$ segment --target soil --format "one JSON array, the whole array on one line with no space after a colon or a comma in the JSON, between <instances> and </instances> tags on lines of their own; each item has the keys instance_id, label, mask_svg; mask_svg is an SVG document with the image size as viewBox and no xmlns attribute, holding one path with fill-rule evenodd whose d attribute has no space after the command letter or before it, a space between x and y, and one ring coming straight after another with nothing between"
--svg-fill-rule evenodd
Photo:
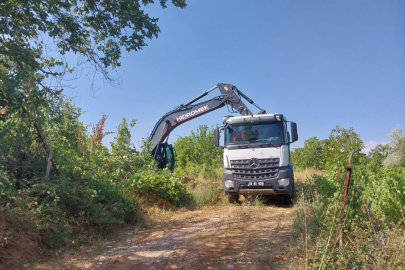
<instances>
[{"instance_id":1,"label":"soil","mask_svg":"<svg viewBox=\"0 0 405 270\"><path fill-rule=\"evenodd\" d=\"M149 215L153 221L146 227L130 227L120 231L114 239L100 243L94 247L85 249L81 251L69 252L36 265L38 269L44 270L59 269L63 270L84 269L117 270L146 269L155 270L178 269L282 269L287 267L288 258L287 253L293 243L291 226L294 214L294 208L289 206L265 205L255 205L247 203L240 204L228 204L191 211L185 209L173 211L151 208Z\"/></svg>"}]
</instances>

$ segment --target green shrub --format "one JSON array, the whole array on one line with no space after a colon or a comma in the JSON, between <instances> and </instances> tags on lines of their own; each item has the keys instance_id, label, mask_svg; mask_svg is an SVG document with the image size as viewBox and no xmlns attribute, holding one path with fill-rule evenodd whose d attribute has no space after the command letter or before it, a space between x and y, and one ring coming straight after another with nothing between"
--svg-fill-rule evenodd
<instances>
[{"instance_id":1,"label":"green shrub","mask_svg":"<svg viewBox=\"0 0 405 270\"><path fill-rule=\"evenodd\" d=\"M305 183L301 183L298 189L299 196L297 216L294 222L294 229L296 234L301 240L301 246L304 250L306 260L297 262L296 268L338 269L353 268L357 269L384 268L401 269L405 268L404 259L404 247L405 237L402 229L405 224L405 219L403 213L405 206L404 174L405 168L399 167L388 169L380 169L380 174L366 166L353 166L352 176L345 213L343 229L343 247L341 251L336 244L339 219L342 202L342 191L344 179L344 173L338 180L335 168L331 168L321 176L315 176Z\"/></svg>"},{"instance_id":2,"label":"green shrub","mask_svg":"<svg viewBox=\"0 0 405 270\"><path fill-rule=\"evenodd\" d=\"M183 137L179 137L177 141L174 144L176 156L176 170L180 175L188 177L196 178L200 176L204 178L216 178L218 175L218 169L223 170L223 149L214 146L214 129L210 129L205 125L200 125L196 131L191 131L191 135Z\"/></svg>"},{"instance_id":3,"label":"green shrub","mask_svg":"<svg viewBox=\"0 0 405 270\"><path fill-rule=\"evenodd\" d=\"M166 170L161 170L153 168L154 169L144 170L140 171L132 175L131 179L123 183L122 184L122 188L131 191L140 195L153 194L153 201L155 202L161 199L166 199L174 205L179 206L185 206L191 202L191 195L186 189L186 185L182 184L178 176L170 173Z\"/></svg>"}]
</instances>

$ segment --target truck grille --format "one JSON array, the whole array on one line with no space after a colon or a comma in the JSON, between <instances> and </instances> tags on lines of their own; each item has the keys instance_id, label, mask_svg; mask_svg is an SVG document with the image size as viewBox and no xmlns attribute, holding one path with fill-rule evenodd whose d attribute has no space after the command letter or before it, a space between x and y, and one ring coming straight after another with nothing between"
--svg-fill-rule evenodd
<instances>
[{"instance_id":1,"label":"truck grille","mask_svg":"<svg viewBox=\"0 0 405 270\"><path fill-rule=\"evenodd\" d=\"M230 160L231 165L231 169L236 179L257 180L262 180L277 177L279 169L279 158L272 158L268 159L257 159L258 163L256 168L250 167L251 159L237 160Z\"/></svg>"}]
</instances>

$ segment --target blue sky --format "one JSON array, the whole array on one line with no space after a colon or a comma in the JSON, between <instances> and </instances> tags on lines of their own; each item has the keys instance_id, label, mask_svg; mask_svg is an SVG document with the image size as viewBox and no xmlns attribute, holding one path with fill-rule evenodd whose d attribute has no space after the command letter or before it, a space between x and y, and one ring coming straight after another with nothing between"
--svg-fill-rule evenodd
<instances>
[{"instance_id":1,"label":"blue sky","mask_svg":"<svg viewBox=\"0 0 405 270\"><path fill-rule=\"evenodd\" d=\"M137 119L137 124L132 130L133 143L138 146L143 138L149 134L160 117L179 104L184 103L221 82L235 85L269 113L283 113L289 120L297 122L300 140L293 147L302 147L305 140L313 136L325 140L336 125L347 129L353 127L365 144L371 146L378 142L387 142L386 135L397 123L405 127L405 1L399 0L383 1L284 1L257 0L253 1L229 0L190 0L186 9L174 8L171 4L166 10L157 5L148 6L147 11L152 17L158 17L161 30L158 39L147 40L148 46L138 52L123 53L122 66L118 71L121 77L121 87L111 87L96 76L94 94L90 89L90 79L83 76L76 82L75 103L87 112L80 118L86 123L96 123L104 112L107 116L106 131L114 131L122 118ZM172 143L179 136L187 136L200 125L214 126L222 121L222 116L229 114L225 107L186 123L174 130L169 138ZM214 90L206 99L219 95L219 90ZM110 135L103 140L108 144L114 137ZM252 106L251 110L256 113L257 109Z\"/></svg>"}]
</instances>

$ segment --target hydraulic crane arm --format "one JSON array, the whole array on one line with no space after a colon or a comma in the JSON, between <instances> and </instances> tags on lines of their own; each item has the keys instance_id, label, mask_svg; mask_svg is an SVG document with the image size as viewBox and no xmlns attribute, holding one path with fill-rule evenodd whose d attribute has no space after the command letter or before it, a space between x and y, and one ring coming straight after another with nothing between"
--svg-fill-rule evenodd
<instances>
[{"instance_id":1,"label":"hydraulic crane arm","mask_svg":"<svg viewBox=\"0 0 405 270\"><path fill-rule=\"evenodd\" d=\"M244 116L253 114L242 101L240 97L244 97L248 102L260 109L259 114L267 113L262 109L249 98L234 86L230 84L224 84L220 83L213 88L207 91L195 98L185 104L182 104L165 114L156 124L150 135L152 142L152 153L160 168L165 166L159 165L162 154L164 156L163 149L168 146L167 141L162 149L162 145L165 139L167 139L171 131L183 123L227 105L232 107L233 111L238 112ZM221 95L203 102L195 104L192 104L217 88L219 88Z\"/></svg>"}]
</instances>

